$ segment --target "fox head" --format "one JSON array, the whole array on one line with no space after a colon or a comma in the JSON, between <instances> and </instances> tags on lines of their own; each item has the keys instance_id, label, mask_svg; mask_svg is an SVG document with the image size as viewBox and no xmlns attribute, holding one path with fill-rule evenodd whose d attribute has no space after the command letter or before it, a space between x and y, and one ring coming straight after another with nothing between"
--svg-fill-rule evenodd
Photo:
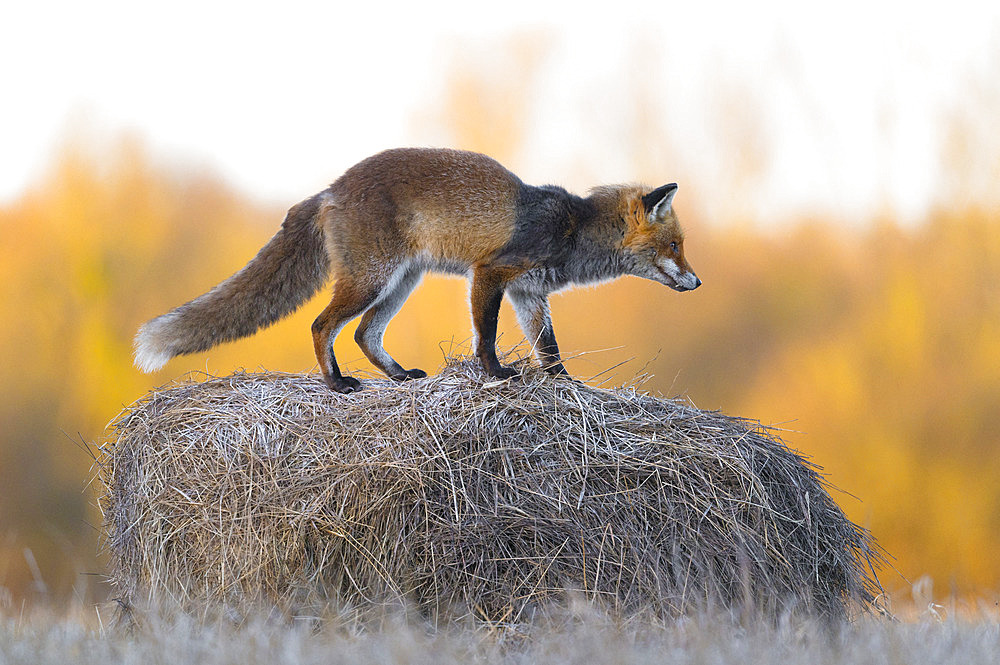
<instances>
[{"instance_id":1,"label":"fox head","mask_svg":"<svg viewBox=\"0 0 1000 665\"><path fill-rule=\"evenodd\" d=\"M624 203L627 210L622 211L626 226L622 247L631 260L632 274L659 282L678 291L692 290L701 285L701 281L693 271L684 256L684 239L682 230L672 206L672 201L677 191L677 184L671 183L644 194L637 192L628 195Z\"/></svg>"}]
</instances>

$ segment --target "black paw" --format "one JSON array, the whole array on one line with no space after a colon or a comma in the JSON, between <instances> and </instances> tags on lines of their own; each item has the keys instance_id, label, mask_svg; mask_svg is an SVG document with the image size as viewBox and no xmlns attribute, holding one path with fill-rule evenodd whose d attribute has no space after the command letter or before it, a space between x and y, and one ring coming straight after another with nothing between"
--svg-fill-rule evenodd
<instances>
[{"instance_id":1,"label":"black paw","mask_svg":"<svg viewBox=\"0 0 1000 665\"><path fill-rule=\"evenodd\" d=\"M325 377L327 385L336 392L345 394L359 391L361 387L360 381L348 376L342 377Z\"/></svg>"},{"instance_id":2,"label":"black paw","mask_svg":"<svg viewBox=\"0 0 1000 665\"><path fill-rule=\"evenodd\" d=\"M544 368L546 372L554 376L564 377L568 377L570 376L568 372L565 368L562 363L556 363L556 364L547 366Z\"/></svg>"},{"instance_id":3,"label":"black paw","mask_svg":"<svg viewBox=\"0 0 1000 665\"><path fill-rule=\"evenodd\" d=\"M420 378L424 378L427 376L426 372L420 369L412 369L408 370L402 370L402 372L391 375L391 378L396 381L401 382Z\"/></svg>"},{"instance_id":4,"label":"black paw","mask_svg":"<svg viewBox=\"0 0 1000 665\"><path fill-rule=\"evenodd\" d=\"M487 372L489 375L499 379L508 379L517 375L518 375L518 371L511 368L500 365L493 367L487 368Z\"/></svg>"}]
</instances>

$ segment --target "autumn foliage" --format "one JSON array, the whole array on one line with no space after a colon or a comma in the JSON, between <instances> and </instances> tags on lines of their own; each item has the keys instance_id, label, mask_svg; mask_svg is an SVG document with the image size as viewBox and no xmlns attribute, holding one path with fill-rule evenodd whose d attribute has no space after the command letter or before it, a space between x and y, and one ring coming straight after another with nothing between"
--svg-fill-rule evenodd
<instances>
[{"instance_id":1,"label":"autumn foliage","mask_svg":"<svg viewBox=\"0 0 1000 665\"><path fill-rule=\"evenodd\" d=\"M768 233L701 220L695 199L679 196L676 203L688 230L687 254L705 285L695 293L681 294L632 278L554 297L553 320L571 374L612 385L646 371L649 392L686 395L697 405L782 426L789 444L811 456L846 493L836 497L850 518L871 529L909 581L929 573L945 592L979 593L1000 587L1000 482L1000 426L1000 214L975 208L939 210L914 228L901 228L889 220L851 227L814 220ZM0 585L16 594L86 592L98 585L79 573L98 572L96 514L88 484L92 461L85 448L126 403L192 369L224 374L239 367L294 371L315 368L308 327L323 305L319 300L254 338L170 363L160 374L145 377L131 366L131 338L140 323L202 292L241 267L275 231L285 210L240 195L215 178L157 163L134 141L106 150L71 148L36 187L0 212L0 317L0 343L5 352L0 375ZM466 343L471 326L462 281L428 277L389 328L385 346L406 365L435 369L451 346ZM353 371L369 369L347 328L336 351ZM515 344L521 336L506 305L501 316L502 344ZM906 584L891 570L881 580L890 591Z\"/></svg>"}]
</instances>

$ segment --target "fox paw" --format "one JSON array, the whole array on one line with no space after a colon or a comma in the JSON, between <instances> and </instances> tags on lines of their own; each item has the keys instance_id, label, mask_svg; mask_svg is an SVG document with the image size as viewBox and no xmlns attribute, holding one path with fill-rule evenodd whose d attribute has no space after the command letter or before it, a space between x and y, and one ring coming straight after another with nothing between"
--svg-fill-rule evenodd
<instances>
[{"instance_id":1,"label":"fox paw","mask_svg":"<svg viewBox=\"0 0 1000 665\"><path fill-rule=\"evenodd\" d=\"M499 365L488 369L487 372L492 376L499 379L508 379L517 375L518 375L518 370Z\"/></svg>"},{"instance_id":2,"label":"fox paw","mask_svg":"<svg viewBox=\"0 0 1000 665\"><path fill-rule=\"evenodd\" d=\"M331 389L339 393L345 394L359 391L361 387L360 381L352 377L346 376L340 377L326 377L326 382Z\"/></svg>"},{"instance_id":3,"label":"fox paw","mask_svg":"<svg viewBox=\"0 0 1000 665\"><path fill-rule=\"evenodd\" d=\"M394 374L391 378L399 382L426 377L427 373L420 369L410 369L408 370L403 370L402 373Z\"/></svg>"},{"instance_id":4,"label":"fox paw","mask_svg":"<svg viewBox=\"0 0 1000 665\"><path fill-rule=\"evenodd\" d=\"M545 371L551 375L555 376L564 377L569 377L570 375L561 362L555 364L544 367Z\"/></svg>"}]
</instances>

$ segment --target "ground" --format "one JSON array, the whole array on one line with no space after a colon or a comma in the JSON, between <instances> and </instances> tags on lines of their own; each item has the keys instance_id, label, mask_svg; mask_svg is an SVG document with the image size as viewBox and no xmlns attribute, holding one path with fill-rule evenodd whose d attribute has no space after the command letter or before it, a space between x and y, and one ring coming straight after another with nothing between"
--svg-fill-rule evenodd
<instances>
[{"instance_id":1,"label":"ground","mask_svg":"<svg viewBox=\"0 0 1000 665\"><path fill-rule=\"evenodd\" d=\"M426 663L436 665L479 663L697 663L701 664L760 663L848 665L882 664L931 665L995 663L1000 650L1000 625L996 609L961 611L950 617L943 608L900 621L869 617L850 623L825 624L799 618L768 624L725 616L700 616L654 626L612 620L582 607L572 609L554 619L515 631L479 626L435 628L412 618L389 617L369 626L347 625L336 621L253 619L238 624L229 619L205 620L176 612L144 617L128 629L112 626L112 607L76 608L59 617L56 612L25 609L20 612L7 611L0 621L0 664L20 665L133 663L142 665L175 664L224 665L339 663Z\"/></svg>"}]
</instances>

